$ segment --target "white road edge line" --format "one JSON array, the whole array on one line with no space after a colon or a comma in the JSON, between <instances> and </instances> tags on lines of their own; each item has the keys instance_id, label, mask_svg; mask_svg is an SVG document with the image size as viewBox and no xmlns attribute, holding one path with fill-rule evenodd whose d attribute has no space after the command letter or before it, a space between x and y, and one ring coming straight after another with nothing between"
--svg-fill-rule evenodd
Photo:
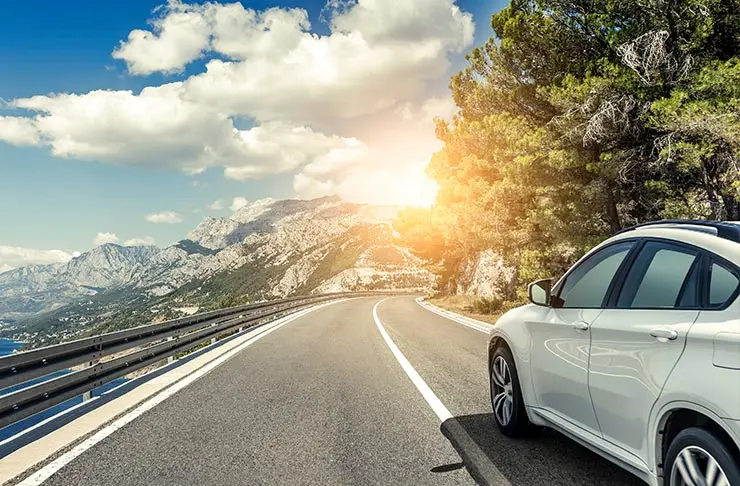
<instances>
[{"instance_id":1,"label":"white road edge line","mask_svg":"<svg viewBox=\"0 0 740 486\"><path fill-rule=\"evenodd\" d=\"M260 339L302 316L320 308L340 302L347 299L341 299L306 309L281 319L282 321L269 329L256 335L237 347L215 359L146 401L133 410L97 432L92 436L55 460L45 466L21 482L16 486L38 486L73 460L124 426L214 369L244 349Z\"/></svg>"},{"instance_id":2,"label":"white road edge line","mask_svg":"<svg viewBox=\"0 0 740 486\"><path fill-rule=\"evenodd\" d=\"M378 316L377 310L379 305L384 302L387 298L376 303L373 309L373 317L380 333L389 348L403 369L442 423L453 416L446 407L421 377L389 336Z\"/></svg>"},{"instance_id":3,"label":"white road edge line","mask_svg":"<svg viewBox=\"0 0 740 486\"><path fill-rule=\"evenodd\" d=\"M467 454L461 450L453 443L454 447L476 480L480 479L484 482L478 484L502 486L511 486L511 484L475 442L421 377L392 340L382 324L377 312L379 305L389 298L386 298L376 303L373 309L373 317L381 335L399 363L442 423L442 429L446 426L450 432L454 431L458 438L463 437L469 444ZM485 478L479 478L483 471L487 474ZM451 444L454 440L445 433ZM483 458L472 461L471 457ZM475 470L479 475L474 474Z\"/></svg>"},{"instance_id":4,"label":"white road edge line","mask_svg":"<svg viewBox=\"0 0 740 486\"><path fill-rule=\"evenodd\" d=\"M422 297L416 298L416 303L425 309L436 314L463 325L470 328L486 334L490 334L490 330L493 328L492 324L489 328L485 323L479 323L472 319L462 316L450 311L446 311L424 301Z\"/></svg>"}]
</instances>

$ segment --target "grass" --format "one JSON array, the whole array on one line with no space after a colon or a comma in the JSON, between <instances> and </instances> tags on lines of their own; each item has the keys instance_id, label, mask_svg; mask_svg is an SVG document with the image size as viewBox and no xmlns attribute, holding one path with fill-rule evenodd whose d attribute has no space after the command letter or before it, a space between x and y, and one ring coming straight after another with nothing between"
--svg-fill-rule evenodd
<instances>
[{"instance_id":1,"label":"grass","mask_svg":"<svg viewBox=\"0 0 740 486\"><path fill-rule=\"evenodd\" d=\"M491 313L480 313L474 311L475 302L480 299L476 296L462 295L444 295L442 296L435 296L427 299L428 302L441 308L488 323L494 324L505 311L501 310Z\"/></svg>"}]
</instances>

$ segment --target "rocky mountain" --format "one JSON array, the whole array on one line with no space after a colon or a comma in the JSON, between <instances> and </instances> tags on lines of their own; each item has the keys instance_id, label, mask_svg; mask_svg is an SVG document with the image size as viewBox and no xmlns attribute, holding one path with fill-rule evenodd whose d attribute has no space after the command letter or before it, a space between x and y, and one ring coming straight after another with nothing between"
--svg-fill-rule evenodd
<instances>
[{"instance_id":1,"label":"rocky mountain","mask_svg":"<svg viewBox=\"0 0 740 486\"><path fill-rule=\"evenodd\" d=\"M155 247L125 247L113 244L104 244L65 263L45 265L32 265L8 271L0 274L0 318L8 319L21 318L29 314L50 311L65 305L83 296L96 294L107 289L126 284L145 266L149 259L160 251Z\"/></svg>"},{"instance_id":2,"label":"rocky mountain","mask_svg":"<svg viewBox=\"0 0 740 486\"><path fill-rule=\"evenodd\" d=\"M103 245L64 264L25 267L0 274L0 320L14 319L13 335L36 344L47 343L169 318L222 306L307 293L378 289L408 289L424 291L434 285L435 277L422 267L421 261L398 244L391 223L396 214L397 208L354 204L332 197L306 201L265 199L247 205L226 218L207 218L183 240L165 248Z\"/></svg>"}]
</instances>

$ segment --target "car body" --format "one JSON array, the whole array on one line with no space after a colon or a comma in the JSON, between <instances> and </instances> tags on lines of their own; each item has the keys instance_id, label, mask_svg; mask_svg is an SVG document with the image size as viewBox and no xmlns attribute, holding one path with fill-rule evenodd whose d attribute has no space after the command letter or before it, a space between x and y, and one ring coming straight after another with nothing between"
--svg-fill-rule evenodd
<instances>
[{"instance_id":1,"label":"car body","mask_svg":"<svg viewBox=\"0 0 740 486\"><path fill-rule=\"evenodd\" d=\"M529 285L532 303L509 311L496 322L489 343L489 371L492 402L497 424L505 434L515 436L536 425L554 428L652 484L693 484L679 474L691 476L697 463L718 484L735 484L740 470L740 255L740 224L673 221L639 226L613 236L587 253L551 289L549 280ZM719 479L718 467L728 482Z\"/></svg>"}]
</instances>

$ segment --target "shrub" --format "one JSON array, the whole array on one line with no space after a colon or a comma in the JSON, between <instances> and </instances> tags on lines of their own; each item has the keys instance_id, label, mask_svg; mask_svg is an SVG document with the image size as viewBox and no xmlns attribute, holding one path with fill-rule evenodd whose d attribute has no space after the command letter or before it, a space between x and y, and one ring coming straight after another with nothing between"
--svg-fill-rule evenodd
<instances>
[{"instance_id":1,"label":"shrub","mask_svg":"<svg viewBox=\"0 0 740 486\"><path fill-rule=\"evenodd\" d=\"M502 308L503 300L497 297L485 298L487 297L482 297L477 299L473 303L473 310L478 313L483 314L492 314L499 311Z\"/></svg>"}]
</instances>

